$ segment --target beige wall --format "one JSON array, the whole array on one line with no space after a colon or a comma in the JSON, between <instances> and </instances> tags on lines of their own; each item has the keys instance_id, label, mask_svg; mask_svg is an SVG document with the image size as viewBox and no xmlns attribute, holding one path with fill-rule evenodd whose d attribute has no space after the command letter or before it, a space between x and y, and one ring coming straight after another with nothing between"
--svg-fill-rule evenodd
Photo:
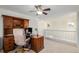
<instances>
[{"instance_id":1,"label":"beige wall","mask_svg":"<svg viewBox=\"0 0 79 59\"><path fill-rule=\"evenodd\" d=\"M58 17L54 18L53 17L43 21L43 20L38 22L38 24L39 32L43 34L47 37L49 37L60 40L64 40L64 41L76 43L77 39L77 13L75 12L71 13L69 13ZM50 27L47 27L47 24L50 24Z\"/></svg>"},{"instance_id":2,"label":"beige wall","mask_svg":"<svg viewBox=\"0 0 79 59\"><path fill-rule=\"evenodd\" d=\"M51 29L60 30L72 30L70 31L75 30L76 30L77 26L76 27L77 23L77 13L71 13L64 15L53 19L53 18L49 21L48 19L50 26L49 28ZM72 26L68 23L74 23L74 25Z\"/></svg>"}]
</instances>

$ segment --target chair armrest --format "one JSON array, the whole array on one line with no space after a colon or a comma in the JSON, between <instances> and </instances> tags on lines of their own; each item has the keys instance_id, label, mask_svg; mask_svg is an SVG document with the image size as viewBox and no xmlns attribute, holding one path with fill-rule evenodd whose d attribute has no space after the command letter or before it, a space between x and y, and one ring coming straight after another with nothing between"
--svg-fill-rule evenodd
<instances>
[{"instance_id":1,"label":"chair armrest","mask_svg":"<svg viewBox=\"0 0 79 59\"><path fill-rule=\"evenodd\" d=\"M26 42L30 40L30 38L28 38L25 40Z\"/></svg>"}]
</instances>

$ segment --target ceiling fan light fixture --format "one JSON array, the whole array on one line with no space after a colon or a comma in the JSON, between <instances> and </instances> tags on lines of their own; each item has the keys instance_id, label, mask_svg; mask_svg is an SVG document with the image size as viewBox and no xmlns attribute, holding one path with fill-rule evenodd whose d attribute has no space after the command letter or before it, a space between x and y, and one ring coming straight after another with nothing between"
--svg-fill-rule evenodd
<instances>
[{"instance_id":1,"label":"ceiling fan light fixture","mask_svg":"<svg viewBox=\"0 0 79 59\"><path fill-rule=\"evenodd\" d=\"M50 11L52 9L48 8L42 8L42 5L35 5L34 8L35 6L35 11L32 12L36 12L36 15L44 15L42 14L46 15L49 13L46 11Z\"/></svg>"},{"instance_id":2,"label":"ceiling fan light fixture","mask_svg":"<svg viewBox=\"0 0 79 59\"><path fill-rule=\"evenodd\" d=\"M41 15L42 13L42 11L37 11L37 14Z\"/></svg>"}]
</instances>

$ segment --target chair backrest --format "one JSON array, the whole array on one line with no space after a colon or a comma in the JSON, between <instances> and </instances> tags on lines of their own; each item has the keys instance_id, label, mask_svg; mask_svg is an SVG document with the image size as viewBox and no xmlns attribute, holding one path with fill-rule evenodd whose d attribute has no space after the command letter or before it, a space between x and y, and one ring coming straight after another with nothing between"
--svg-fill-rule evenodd
<instances>
[{"instance_id":1,"label":"chair backrest","mask_svg":"<svg viewBox=\"0 0 79 59\"><path fill-rule=\"evenodd\" d=\"M22 46L26 44L25 39L26 39L25 34L25 32L23 28L15 28L14 30L13 28L13 33L16 46L17 45L18 45Z\"/></svg>"}]
</instances>

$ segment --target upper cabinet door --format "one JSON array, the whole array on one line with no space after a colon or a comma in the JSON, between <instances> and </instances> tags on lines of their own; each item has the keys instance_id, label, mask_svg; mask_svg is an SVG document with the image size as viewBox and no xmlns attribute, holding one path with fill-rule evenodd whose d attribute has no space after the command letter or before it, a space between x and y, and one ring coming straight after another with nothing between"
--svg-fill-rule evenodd
<instances>
[{"instance_id":1,"label":"upper cabinet door","mask_svg":"<svg viewBox=\"0 0 79 59\"><path fill-rule=\"evenodd\" d=\"M29 26L29 20L25 19L27 20L24 20L24 28L28 28Z\"/></svg>"},{"instance_id":2,"label":"upper cabinet door","mask_svg":"<svg viewBox=\"0 0 79 59\"><path fill-rule=\"evenodd\" d=\"M24 24L23 22L25 22L21 19L14 18L13 21L13 27L16 28L23 28Z\"/></svg>"},{"instance_id":3,"label":"upper cabinet door","mask_svg":"<svg viewBox=\"0 0 79 59\"><path fill-rule=\"evenodd\" d=\"M12 17L4 16L3 15L4 23L4 28L12 28L13 26L13 18Z\"/></svg>"}]
</instances>

